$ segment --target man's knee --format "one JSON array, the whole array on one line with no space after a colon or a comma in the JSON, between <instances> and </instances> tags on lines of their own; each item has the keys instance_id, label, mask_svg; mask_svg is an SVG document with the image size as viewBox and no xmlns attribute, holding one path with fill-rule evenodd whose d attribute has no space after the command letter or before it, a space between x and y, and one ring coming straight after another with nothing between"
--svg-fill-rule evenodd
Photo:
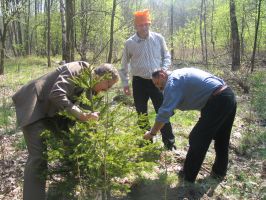
<instances>
[{"instance_id":1,"label":"man's knee","mask_svg":"<svg viewBox=\"0 0 266 200\"><path fill-rule=\"evenodd\" d=\"M28 159L26 166L26 169L29 170L33 173L41 174L44 173L47 168L47 160L42 156L30 156Z\"/></svg>"}]
</instances>

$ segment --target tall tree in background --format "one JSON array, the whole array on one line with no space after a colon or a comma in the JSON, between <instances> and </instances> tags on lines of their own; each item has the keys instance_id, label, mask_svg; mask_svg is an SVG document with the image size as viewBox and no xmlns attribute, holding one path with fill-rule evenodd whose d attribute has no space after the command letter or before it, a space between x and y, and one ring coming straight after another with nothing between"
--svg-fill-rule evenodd
<instances>
[{"instance_id":1,"label":"tall tree in background","mask_svg":"<svg viewBox=\"0 0 266 200\"><path fill-rule=\"evenodd\" d=\"M116 0L113 0L112 14L111 18L110 33L110 40L109 53L107 62L110 63L111 63L112 59L113 48L113 44L114 40L113 42L114 28L114 21L116 9Z\"/></svg>"},{"instance_id":2,"label":"tall tree in background","mask_svg":"<svg viewBox=\"0 0 266 200\"><path fill-rule=\"evenodd\" d=\"M67 45L66 46L67 41L66 32L65 15L65 9L64 0L60 0L60 9L61 23L62 39L62 61L66 61L68 59L66 47Z\"/></svg>"},{"instance_id":3,"label":"tall tree in background","mask_svg":"<svg viewBox=\"0 0 266 200\"><path fill-rule=\"evenodd\" d=\"M258 32L260 20L261 8L261 4L262 0L258 0L257 16L257 18L255 28L255 36L254 40L253 51L251 59L251 72L253 72L254 68L254 63L256 51L257 46L257 42Z\"/></svg>"},{"instance_id":4,"label":"tall tree in background","mask_svg":"<svg viewBox=\"0 0 266 200\"><path fill-rule=\"evenodd\" d=\"M0 45L0 75L3 74L4 74L4 68L5 50L6 50L5 47L6 40L8 28L9 23L16 19L18 16L18 15L22 10L22 5L20 4L12 5L13 2L8 0L1 0L0 2L1 6L2 16L2 22L3 26L1 30L0 28L1 47Z\"/></svg>"},{"instance_id":5,"label":"tall tree in background","mask_svg":"<svg viewBox=\"0 0 266 200\"><path fill-rule=\"evenodd\" d=\"M232 57L236 55L235 35L239 35L231 27L238 27L234 23L233 16L231 21L229 21L229 13L225 8L229 7L229 1L209 0L182 1L170 0L166 2L151 0L146 1L136 0L121 1L115 0L116 7L114 7L114 0L50 0L51 6L51 14L50 36L48 36L47 9L47 0L0 0L8 5L8 12L1 11L0 21L7 19L6 16L15 11L17 7L23 3L22 12L17 14L16 17L11 19L9 24L6 27L4 23L0 23L1 32L4 37L0 37L0 43L6 36L5 42L6 56L19 56L28 55L47 56L48 44L48 37L52 38L50 46L51 51L51 55L58 55L62 54L62 60L69 61L74 60L74 51L79 53L82 60L90 60L96 58L97 62L101 62L108 61L113 62L121 53L121 47L128 35L134 31L134 27L131 26L132 12L136 9L149 8L153 14L153 24L152 28L166 36L169 43L169 48L173 59L175 54L183 60L191 57L196 62L208 63L208 57L217 55L215 62L223 62L227 55L221 52L228 52L228 48L232 48L229 54L232 59L234 67L236 59ZM266 43L265 30L265 1L253 0L234 0L236 8L239 6L239 21L241 18L241 24L239 27L240 53L240 59L244 62L248 55L250 62L250 69L260 49L264 52ZM120 24L127 24L127 27L114 30ZM3 34L5 27L7 28L7 33ZM262 10L258 12L259 4ZM68 45L66 50L66 41L68 41ZM169 18L169 22L164 19ZM230 27L228 23L232 22ZM65 9L65 2L67 5Z\"/></svg>"},{"instance_id":6,"label":"tall tree in background","mask_svg":"<svg viewBox=\"0 0 266 200\"><path fill-rule=\"evenodd\" d=\"M29 0L27 2L27 4L25 4L25 10L27 10L27 13L25 17L25 22L26 24L25 23L24 36L24 49L25 55L30 55L31 51L30 53L30 23L31 7L31 1Z\"/></svg>"},{"instance_id":7,"label":"tall tree in background","mask_svg":"<svg viewBox=\"0 0 266 200\"><path fill-rule=\"evenodd\" d=\"M215 48L214 33L214 26L213 28L214 20L214 16L215 4L214 0L212 0L212 4L211 17L211 29L210 31L211 33L210 32L211 36L212 52L212 57L216 56L215 55Z\"/></svg>"},{"instance_id":8,"label":"tall tree in background","mask_svg":"<svg viewBox=\"0 0 266 200\"><path fill-rule=\"evenodd\" d=\"M34 6L35 4L34 8L34 12L35 10L34 15L35 27L37 27L36 22L37 24L38 16L38 7L39 3L38 5L38 0L35 0ZM35 46L37 47L38 45L38 41L37 32L35 29L35 36L34 34L35 40L34 38L35 42Z\"/></svg>"},{"instance_id":9,"label":"tall tree in background","mask_svg":"<svg viewBox=\"0 0 266 200\"><path fill-rule=\"evenodd\" d=\"M9 34L11 38L13 35L14 40L10 40L12 48L13 51L15 56L19 56L23 55L23 37L22 39L23 34L22 33L21 22L20 22L22 18L21 17L20 13L17 13L17 15L16 20L11 21L10 24L9 28L10 34ZM13 7L14 10L17 6L18 8L20 4L19 0L12 0ZM11 11L12 9L12 8L10 9Z\"/></svg>"},{"instance_id":10,"label":"tall tree in background","mask_svg":"<svg viewBox=\"0 0 266 200\"><path fill-rule=\"evenodd\" d=\"M80 1L80 14L78 17L80 24L80 36L81 36L80 40L76 42L76 49L80 56L82 61L87 61L87 57L88 47L89 46L88 41L88 34L90 30L90 26L91 28L89 21L90 21L88 11L92 9L90 8L91 4L91 1L81 0Z\"/></svg>"},{"instance_id":11,"label":"tall tree in background","mask_svg":"<svg viewBox=\"0 0 266 200\"><path fill-rule=\"evenodd\" d=\"M200 33L201 49L203 63L205 60L204 45L203 30L202 25L203 27L203 14L204 10L203 12L204 5L204 1L206 0L201 0L201 4L200 15Z\"/></svg>"},{"instance_id":12,"label":"tall tree in background","mask_svg":"<svg viewBox=\"0 0 266 200\"><path fill-rule=\"evenodd\" d=\"M51 4L50 0L47 0L47 59L48 67L51 67L51 61L50 57L51 47Z\"/></svg>"},{"instance_id":13,"label":"tall tree in background","mask_svg":"<svg viewBox=\"0 0 266 200\"><path fill-rule=\"evenodd\" d=\"M246 6L244 3L242 6L242 12L241 23L240 42L240 59L241 61L244 55L244 48L245 50L244 46L245 48L244 41L244 33L246 21Z\"/></svg>"},{"instance_id":14,"label":"tall tree in background","mask_svg":"<svg viewBox=\"0 0 266 200\"><path fill-rule=\"evenodd\" d=\"M208 67L208 51L207 36L207 22L206 18L207 12L207 8L206 1L208 0L203 0L204 10L203 18L204 24L204 45L205 49L204 47L205 52L204 50L205 55L205 59L204 61L206 66Z\"/></svg>"},{"instance_id":15,"label":"tall tree in background","mask_svg":"<svg viewBox=\"0 0 266 200\"><path fill-rule=\"evenodd\" d=\"M74 43L75 39L74 34L74 25L75 7L75 0L65 0L65 7L66 25L66 57L65 61L68 62L74 61Z\"/></svg>"},{"instance_id":16,"label":"tall tree in background","mask_svg":"<svg viewBox=\"0 0 266 200\"><path fill-rule=\"evenodd\" d=\"M174 0L171 0L170 13L170 35L171 39L170 37L171 41L170 47L171 49L171 59L173 63L174 55L174 49L173 36L174 32L173 34L174 30Z\"/></svg>"},{"instance_id":17,"label":"tall tree in background","mask_svg":"<svg viewBox=\"0 0 266 200\"><path fill-rule=\"evenodd\" d=\"M230 0L230 14L231 32L232 50L231 49L232 63L232 71L235 71L239 69L240 67L240 42L239 38L238 27L236 15L235 8L235 2L234 0Z\"/></svg>"}]
</instances>

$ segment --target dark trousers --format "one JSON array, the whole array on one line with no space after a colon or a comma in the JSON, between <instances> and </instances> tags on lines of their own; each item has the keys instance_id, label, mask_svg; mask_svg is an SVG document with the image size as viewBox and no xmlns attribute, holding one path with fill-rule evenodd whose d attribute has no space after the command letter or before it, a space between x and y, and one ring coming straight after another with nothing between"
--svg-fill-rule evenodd
<instances>
[{"instance_id":1,"label":"dark trousers","mask_svg":"<svg viewBox=\"0 0 266 200\"><path fill-rule=\"evenodd\" d=\"M160 89L156 88L151 79L144 79L140 77L134 76L133 79L133 95L135 107L137 112L139 116L139 126L145 130L149 130L150 126L147 115L148 113L148 103L149 97L151 100L153 105L156 112L157 113L163 101L163 94L158 90ZM162 129L161 128L162 140L166 148L168 148L168 149L172 147L175 141L175 136L174 136L172 131L172 127L170 123L166 123Z\"/></svg>"},{"instance_id":2,"label":"dark trousers","mask_svg":"<svg viewBox=\"0 0 266 200\"><path fill-rule=\"evenodd\" d=\"M231 131L236 112L236 104L235 97L231 89L227 88L220 94L216 96L211 96L205 107L201 111L201 115L197 123L191 132L189 138L189 144L190 146L186 158L184 165L184 172L185 180L192 182L194 182L202 164L210 144L213 139L214 141L214 146L216 154L215 160L212 169L214 173L220 176L225 176L227 171L228 161L228 150Z\"/></svg>"},{"instance_id":3,"label":"dark trousers","mask_svg":"<svg viewBox=\"0 0 266 200\"><path fill-rule=\"evenodd\" d=\"M40 120L22 128L29 155L25 166L24 175L23 196L23 200L45 200L45 178L42 173L47 169L47 161L44 157L44 153L46 150L46 144L45 146L42 136L41 138L41 133L46 129L46 125L45 120Z\"/></svg>"},{"instance_id":4,"label":"dark trousers","mask_svg":"<svg viewBox=\"0 0 266 200\"><path fill-rule=\"evenodd\" d=\"M74 122L63 117L54 116L56 117L42 119L37 121L22 128L29 155L25 167L24 173L23 196L23 200L46 200L45 194L46 176L45 176L47 168L47 159L45 155L46 150L45 139L41 135L43 131L48 130L58 134L62 131L68 131L68 127L73 125Z\"/></svg>"}]
</instances>

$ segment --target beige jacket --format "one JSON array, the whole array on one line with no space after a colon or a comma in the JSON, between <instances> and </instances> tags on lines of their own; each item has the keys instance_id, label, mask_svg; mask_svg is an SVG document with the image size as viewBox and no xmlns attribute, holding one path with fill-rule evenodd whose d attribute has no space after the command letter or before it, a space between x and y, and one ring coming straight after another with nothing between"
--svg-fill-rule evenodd
<instances>
[{"instance_id":1,"label":"beige jacket","mask_svg":"<svg viewBox=\"0 0 266 200\"><path fill-rule=\"evenodd\" d=\"M70 80L71 78L80 74L84 70L82 69L88 68L89 64L85 62L81 61L79 62L71 62L59 67L54 71L47 74L35 80L31 81L25 85L13 95L12 99L13 99L15 105L17 118L17 123L19 127L23 127L43 118L47 117L51 117L55 115L58 111L66 109L67 110L72 108L75 102L74 97L82 92L82 88L75 86Z\"/></svg>"}]
</instances>

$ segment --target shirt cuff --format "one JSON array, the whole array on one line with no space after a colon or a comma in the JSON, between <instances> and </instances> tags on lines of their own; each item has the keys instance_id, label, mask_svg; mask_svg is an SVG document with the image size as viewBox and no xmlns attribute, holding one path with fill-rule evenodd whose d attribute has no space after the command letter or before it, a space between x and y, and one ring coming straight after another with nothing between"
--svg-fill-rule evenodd
<instances>
[{"instance_id":1,"label":"shirt cuff","mask_svg":"<svg viewBox=\"0 0 266 200\"><path fill-rule=\"evenodd\" d=\"M128 81L129 80L123 80L122 83L123 87L129 86Z\"/></svg>"},{"instance_id":2,"label":"shirt cuff","mask_svg":"<svg viewBox=\"0 0 266 200\"><path fill-rule=\"evenodd\" d=\"M162 69L166 71L169 69L169 66L167 65L163 66L162 65Z\"/></svg>"},{"instance_id":3,"label":"shirt cuff","mask_svg":"<svg viewBox=\"0 0 266 200\"><path fill-rule=\"evenodd\" d=\"M78 106L74 105L69 109L67 109L68 112L78 119L80 119L80 117L82 113L81 109L78 107Z\"/></svg>"},{"instance_id":4,"label":"shirt cuff","mask_svg":"<svg viewBox=\"0 0 266 200\"><path fill-rule=\"evenodd\" d=\"M168 117L164 116L166 117L158 115L157 114L156 121L164 123L169 123L169 121L170 117Z\"/></svg>"}]
</instances>

